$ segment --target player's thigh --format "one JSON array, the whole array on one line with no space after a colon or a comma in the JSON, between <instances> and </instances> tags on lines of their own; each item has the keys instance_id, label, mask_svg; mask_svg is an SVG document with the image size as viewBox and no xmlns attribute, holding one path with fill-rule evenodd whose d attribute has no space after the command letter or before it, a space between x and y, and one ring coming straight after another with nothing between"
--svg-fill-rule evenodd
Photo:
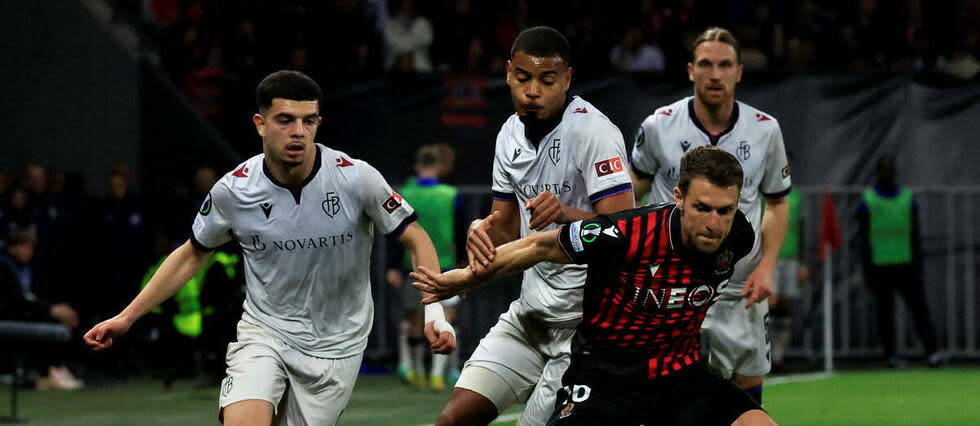
<instances>
[{"instance_id":1,"label":"player's thigh","mask_svg":"<svg viewBox=\"0 0 980 426\"><path fill-rule=\"evenodd\" d=\"M280 410L279 418L289 425L331 425L336 424L350 400L362 359L363 353L348 357L335 359L318 358L306 355L294 350L291 350L284 355L288 369L289 385Z\"/></svg>"},{"instance_id":2,"label":"player's thigh","mask_svg":"<svg viewBox=\"0 0 980 426\"><path fill-rule=\"evenodd\" d=\"M267 426L271 424L275 410L275 407L269 402L265 400L255 399L250 399L232 403L222 409L223 421L224 426Z\"/></svg>"},{"instance_id":3,"label":"player's thigh","mask_svg":"<svg viewBox=\"0 0 980 426\"><path fill-rule=\"evenodd\" d=\"M490 423L500 414L492 400L483 394L494 394L485 388L483 393L479 393L469 389L454 387L449 401L443 408L439 414L436 424L438 426L470 425L475 424L485 425ZM516 401L516 397L502 379L497 379L498 391L510 393L510 395L498 395L493 399ZM475 371L491 374L496 374L479 367L474 367Z\"/></svg>"},{"instance_id":4,"label":"player's thigh","mask_svg":"<svg viewBox=\"0 0 980 426\"><path fill-rule=\"evenodd\" d=\"M549 358L527 402L519 425L544 425L548 420L554 410L556 400L558 392L562 387L562 378L571 363L570 350L571 340L575 333L575 329L553 329L549 331L551 341L543 345L542 350Z\"/></svg>"},{"instance_id":5,"label":"player's thigh","mask_svg":"<svg viewBox=\"0 0 980 426\"><path fill-rule=\"evenodd\" d=\"M708 365L722 376L730 378L735 373L747 376L763 376L770 371L770 339L768 331L768 302L764 300L745 309L745 299L739 296L725 294L709 309L702 327L702 340L708 355Z\"/></svg>"},{"instance_id":6,"label":"player's thigh","mask_svg":"<svg viewBox=\"0 0 980 426\"><path fill-rule=\"evenodd\" d=\"M547 361L537 345L529 339L529 335L542 334L535 330L527 330L528 324L519 319L512 304L512 309L502 315L498 321L481 341L465 365L460 378L455 386L474 391L486 395L502 411L509 407L514 402L494 400L495 395L484 394L480 381L485 380L492 382L497 378L501 379L514 393L518 402L526 401L542 373ZM488 370L495 375L488 375L473 369L477 367Z\"/></svg>"},{"instance_id":7,"label":"player's thigh","mask_svg":"<svg viewBox=\"0 0 980 426\"><path fill-rule=\"evenodd\" d=\"M632 390L614 383L604 383L576 378L571 375L566 375L562 387L557 391L552 412L546 424L563 426L576 425L641 425L640 413L645 411L645 393L637 389Z\"/></svg>"},{"instance_id":8,"label":"player's thigh","mask_svg":"<svg viewBox=\"0 0 980 426\"><path fill-rule=\"evenodd\" d=\"M219 419L223 416L224 408L241 401L258 400L266 402L275 408L279 403L287 384L286 368L275 342L258 327L241 321L238 327L238 341L229 344L226 359L227 364L226 375L221 384L219 392Z\"/></svg>"},{"instance_id":9,"label":"player's thigh","mask_svg":"<svg viewBox=\"0 0 980 426\"><path fill-rule=\"evenodd\" d=\"M761 407L750 397L729 381L722 378L702 367L693 367L690 370L678 373L682 376L671 378L677 386L654 402L652 413L670 413L669 418L678 426L730 425L746 413L755 410L761 411ZM647 419L651 422L657 419L656 415Z\"/></svg>"}]
</instances>

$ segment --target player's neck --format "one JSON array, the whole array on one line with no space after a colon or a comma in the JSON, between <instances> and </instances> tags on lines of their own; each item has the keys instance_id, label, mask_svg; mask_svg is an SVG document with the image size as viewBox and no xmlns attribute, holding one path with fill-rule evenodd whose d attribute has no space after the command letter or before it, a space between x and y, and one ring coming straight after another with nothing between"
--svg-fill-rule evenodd
<instances>
[{"instance_id":1,"label":"player's neck","mask_svg":"<svg viewBox=\"0 0 980 426\"><path fill-rule=\"evenodd\" d=\"M719 105L707 105L695 97L694 108L695 115L703 127L713 135L719 134L726 130L731 124L734 106L734 99Z\"/></svg>"},{"instance_id":2,"label":"player's neck","mask_svg":"<svg viewBox=\"0 0 980 426\"><path fill-rule=\"evenodd\" d=\"M298 187L308 179L313 170L315 161L315 156L312 156L299 165L290 167L279 162L271 161L267 158L265 159L267 169L275 180L283 186L292 188Z\"/></svg>"}]
</instances>

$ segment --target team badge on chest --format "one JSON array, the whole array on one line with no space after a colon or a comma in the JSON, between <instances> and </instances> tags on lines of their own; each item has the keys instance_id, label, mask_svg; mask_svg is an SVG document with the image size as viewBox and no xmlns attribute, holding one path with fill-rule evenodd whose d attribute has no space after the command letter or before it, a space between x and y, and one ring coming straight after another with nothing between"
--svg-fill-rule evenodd
<instances>
[{"instance_id":1,"label":"team badge on chest","mask_svg":"<svg viewBox=\"0 0 980 426\"><path fill-rule=\"evenodd\" d=\"M322 202L321 206L323 210L328 216L332 218L339 212L341 207L340 202L339 196L334 192L326 192L326 199Z\"/></svg>"}]
</instances>

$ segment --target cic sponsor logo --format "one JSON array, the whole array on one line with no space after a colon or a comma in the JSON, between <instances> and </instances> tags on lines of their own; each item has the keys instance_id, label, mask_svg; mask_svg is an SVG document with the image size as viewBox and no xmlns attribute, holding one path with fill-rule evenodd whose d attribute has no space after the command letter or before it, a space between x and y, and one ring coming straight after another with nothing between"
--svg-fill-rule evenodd
<instances>
[{"instance_id":1,"label":"cic sponsor logo","mask_svg":"<svg viewBox=\"0 0 980 426\"><path fill-rule=\"evenodd\" d=\"M623 171L624 169L622 161L620 157L612 158L594 163L594 165L597 175L600 177L619 172Z\"/></svg>"}]
</instances>

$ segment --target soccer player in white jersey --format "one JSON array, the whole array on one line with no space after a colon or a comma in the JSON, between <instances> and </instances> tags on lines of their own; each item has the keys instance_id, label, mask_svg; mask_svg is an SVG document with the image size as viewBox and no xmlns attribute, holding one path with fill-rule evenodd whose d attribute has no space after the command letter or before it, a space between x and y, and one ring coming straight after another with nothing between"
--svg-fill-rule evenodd
<instances>
[{"instance_id":1,"label":"soccer player in white jersey","mask_svg":"<svg viewBox=\"0 0 980 426\"><path fill-rule=\"evenodd\" d=\"M247 292L244 313L238 327L237 341L228 345L227 376L220 387L219 416L227 425L268 425L272 424L319 425L335 424L349 400L372 324L373 310L369 278L370 253L375 225L413 253L414 263L438 269L437 255L427 234L416 222L414 212L371 165L314 142L320 120L321 89L312 79L297 71L280 71L267 76L257 87L258 112L252 119L263 142L263 153L246 161L219 180L211 190L193 224L191 238L168 257L135 300L118 315L95 326L84 338L96 350L106 349L140 317L175 293L202 267L215 248L234 239L244 249ZM439 308L426 311L426 334L435 352L448 353L456 346L453 332Z\"/></svg>"},{"instance_id":2,"label":"soccer player in white jersey","mask_svg":"<svg viewBox=\"0 0 980 426\"><path fill-rule=\"evenodd\" d=\"M515 40L507 66L507 79L516 113L505 122L498 135L493 163L492 187L494 196L491 215L471 223L467 244L470 268L484 268L493 257L495 247L536 231L556 229L560 224L632 208L634 204L624 142L620 130L593 105L578 97L566 96L572 77L567 40L556 30L546 27L535 27L523 31ZM582 299L586 270L581 266L541 263L525 271L520 296L483 339L465 366L449 401L440 414L437 424L487 424L515 402L527 402L519 425L544 425L553 410L562 375L570 362L570 340L582 314Z\"/></svg>"},{"instance_id":3,"label":"soccer player in white jersey","mask_svg":"<svg viewBox=\"0 0 980 426\"><path fill-rule=\"evenodd\" d=\"M774 270L788 222L788 206L784 198L790 191L791 181L782 135L777 122L772 116L734 99L735 89L743 70L735 38L725 29L714 27L702 32L693 45L692 62L687 65L689 78L694 84L694 95L658 109L644 120L639 130L631 159L635 190L638 201L649 192L649 204L657 204L671 201L682 155L692 147L714 145L731 153L741 162L745 181L742 187L739 208L754 226L756 242L751 253L737 263L735 272L724 296L708 312L702 328L702 339L708 354L708 364L762 403L762 378L770 369L767 298L771 293ZM766 199L763 213L762 198Z\"/></svg>"}]
</instances>

